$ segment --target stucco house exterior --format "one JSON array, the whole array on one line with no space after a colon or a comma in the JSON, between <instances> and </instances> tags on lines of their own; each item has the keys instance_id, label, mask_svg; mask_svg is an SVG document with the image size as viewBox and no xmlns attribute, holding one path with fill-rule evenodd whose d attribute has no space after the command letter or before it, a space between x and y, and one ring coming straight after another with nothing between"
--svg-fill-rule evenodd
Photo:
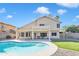
<instances>
[{"instance_id":1,"label":"stucco house exterior","mask_svg":"<svg viewBox=\"0 0 79 59\"><path fill-rule=\"evenodd\" d=\"M16 27L12 25L2 22L0 22L0 39L7 39L11 37L11 38L15 38L16 36Z\"/></svg>"},{"instance_id":2,"label":"stucco house exterior","mask_svg":"<svg viewBox=\"0 0 79 59\"><path fill-rule=\"evenodd\" d=\"M59 33L60 31L60 23L61 23L58 17L49 15L47 16L43 16L38 18L32 22L21 27L22 28L17 29L17 39L49 39L49 40L54 38L55 39L59 39L60 37Z\"/></svg>"}]
</instances>

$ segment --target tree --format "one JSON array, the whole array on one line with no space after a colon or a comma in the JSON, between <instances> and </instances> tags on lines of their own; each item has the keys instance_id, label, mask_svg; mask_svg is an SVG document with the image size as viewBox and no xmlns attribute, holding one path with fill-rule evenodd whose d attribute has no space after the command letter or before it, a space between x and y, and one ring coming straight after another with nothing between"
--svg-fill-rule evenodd
<instances>
[{"instance_id":1,"label":"tree","mask_svg":"<svg viewBox=\"0 0 79 59\"><path fill-rule=\"evenodd\" d=\"M69 25L71 26L64 26L65 31L68 32L79 33L79 29L74 25Z\"/></svg>"},{"instance_id":2,"label":"tree","mask_svg":"<svg viewBox=\"0 0 79 59\"><path fill-rule=\"evenodd\" d=\"M62 26L64 27L61 29L66 31L69 26Z\"/></svg>"},{"instance_id":3,"label":"tree","mask_svg":"<svg viewBox=\"0 0 79 59\"><path fill-rule=\"evenodd\" d=\"M61 17L57 16L54 18L58 19Z\"/></svg>"}]
</instances>

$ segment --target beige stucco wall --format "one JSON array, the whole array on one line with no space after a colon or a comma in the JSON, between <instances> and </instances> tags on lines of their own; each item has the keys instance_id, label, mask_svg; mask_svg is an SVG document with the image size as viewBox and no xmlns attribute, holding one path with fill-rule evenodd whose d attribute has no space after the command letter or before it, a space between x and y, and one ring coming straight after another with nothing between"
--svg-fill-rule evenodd
<instances>
[{"instance_id":1,"label":"beige stucco wall","mask_svg":"<svg viewBox=\"0 0 79 59\"><path fill-rule=\"evenodd\" d=\"M59 34L60 28L57 28L57 24L61 23L54 20L56 19L52 19L45 17L41 18L39 18L39 19L31 23L24 26L19 29L18 28L18 33L23 32L33 31L36 32L42 32L49 31L49 25L50 27L51 32L56 32L57 34L57 36L53 36L53 37L51 35L51 38L55 38L59 38ZM41 24L45 24L45 26L38 26ZM40 33L36 34L39 35L39 34ZM25 36L24 38L26 38ZM18 34L18 36L19 36L19 35ZM21 37L20 36L20 38L21 38Z\"/></svg>"},{"instance_id":2,"label":"beige stucco wall","mask_svg":"<svg viewBox=\"0 0 79 59\"><path fill-rule=\"evenodd\" d=\"M15 32L16 27L9 24L8 24L1 22L0 23L0 32L1 30L0 35L0 39L6 39L6 36L9 35L10 35L13 39L15 35L16 36L15 34L11 33L10 34L10 30L14 30ZM3 27L2 28L2 26L3 26Z\"/></svg>"},{"instance_id":3,"label":"beige stucco wall","mask_svg":"<svg viewBox=\"0 0 79 59\"><path fill-rule=\"evenodd\" d=\"M24 31L32 30L32 26L34 30L39 30L48 29L50 25L50 29L53 30L58 30L59 31L61 29L57 28L57 24L59 24L59 22L53 21L48 18L41 18L36 21L30 24L26 25L20 29L18 30L20 31ZM45 24L45 26L39 26L39 24ZM25 29L26 29L27 30L25 30Z\"/></svg>"}]
</instances>

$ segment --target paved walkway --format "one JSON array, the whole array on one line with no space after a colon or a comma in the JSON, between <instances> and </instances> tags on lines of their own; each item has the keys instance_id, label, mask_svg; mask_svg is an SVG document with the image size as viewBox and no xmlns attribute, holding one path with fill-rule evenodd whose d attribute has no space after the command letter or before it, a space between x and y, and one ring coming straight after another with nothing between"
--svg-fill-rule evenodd
<instances>
[{"instance_id":1,"label":"paved walkway","mask_svg":"<svg viewBox=\"0 0 79 59\"><path fill-rule=\"evenodd\" d=\"M55 54L51 55L54 56L79 56L79 52L71 50L64 49L60 48L59 47Z\"/></svg>"}]
</instances>

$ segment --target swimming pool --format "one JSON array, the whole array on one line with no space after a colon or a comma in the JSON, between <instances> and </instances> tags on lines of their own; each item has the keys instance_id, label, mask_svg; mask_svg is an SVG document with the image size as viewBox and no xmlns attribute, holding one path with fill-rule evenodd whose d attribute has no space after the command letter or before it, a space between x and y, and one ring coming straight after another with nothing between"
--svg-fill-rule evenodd
<instances>
[{"instance_id":1,"label":"swimming pool","mask_svg":"<svg viewBox=\"0 0 79 59\"><path fill-rule=\"evenodd\" d=\"M45 43L37 42L19 42L11 41L8 41L4 42L0 42L0 55L31 55L41 51L43 51L49 47L49 45Z\"/></svg>"}]
</instances>

